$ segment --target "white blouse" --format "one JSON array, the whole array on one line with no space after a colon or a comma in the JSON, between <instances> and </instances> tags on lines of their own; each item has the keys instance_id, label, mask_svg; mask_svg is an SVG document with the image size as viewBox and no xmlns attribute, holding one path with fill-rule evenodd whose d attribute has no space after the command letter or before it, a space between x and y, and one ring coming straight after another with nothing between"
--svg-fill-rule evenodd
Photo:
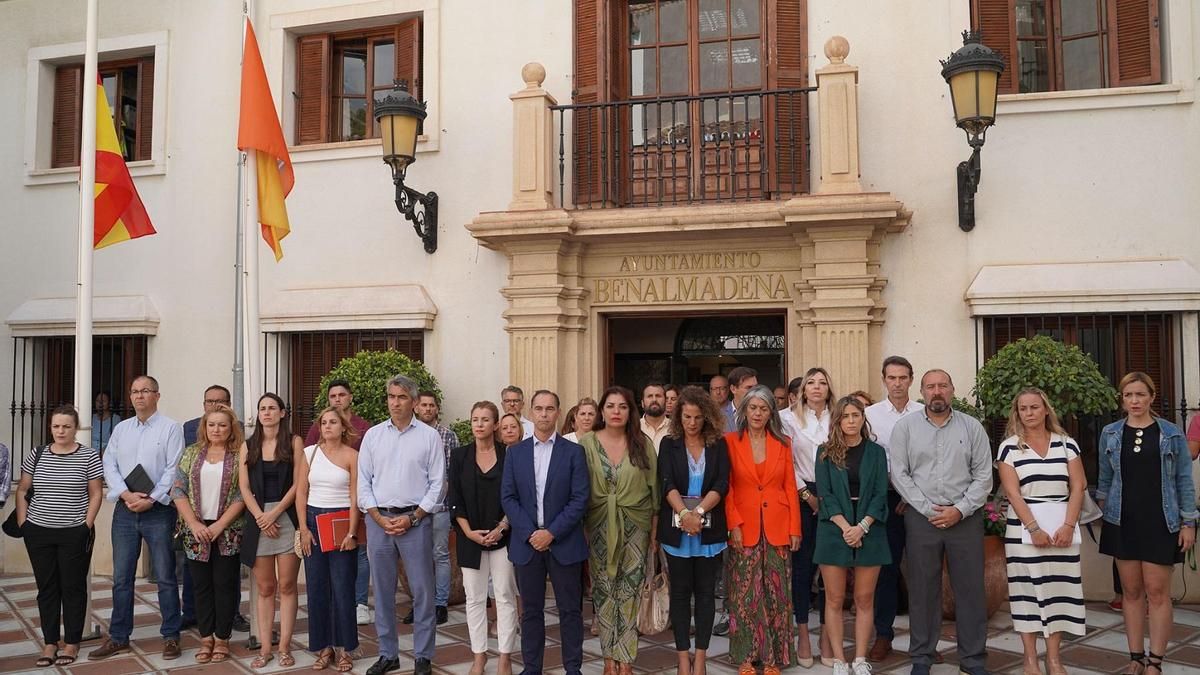
<instances>
[{"instance_id":1,"label":"white blouse","mask_svg":"<svg viewBox=\"0 0 1200 675\"><path fill-rule=\"evenodd\" d=\"M792 408L780 411L780 418L785 431L790 438L797 489L801 489L807 485L815 489L815 466L817 454L817 448L827 440L830 426L830 414L827 407L819 416L806 406L803 406L805 423L802 428Z\"/></svg>"}]
</instances>

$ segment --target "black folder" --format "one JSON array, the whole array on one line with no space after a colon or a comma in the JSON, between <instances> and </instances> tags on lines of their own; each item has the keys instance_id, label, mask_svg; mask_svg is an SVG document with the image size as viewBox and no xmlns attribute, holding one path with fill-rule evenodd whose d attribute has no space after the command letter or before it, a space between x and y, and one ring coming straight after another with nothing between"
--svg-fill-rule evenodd
<instances>
[{"instance_id":1,"label":"black folder","mask_svg":"<svg viewBox=\"0 0 1200 675\"><path fill-rule=\"evenodd\" d=\"M156 483L149 476L140 463L125 477L126 486L129 491L143 493L148 495L154 490Z\"/></svg>"}]
</instances>

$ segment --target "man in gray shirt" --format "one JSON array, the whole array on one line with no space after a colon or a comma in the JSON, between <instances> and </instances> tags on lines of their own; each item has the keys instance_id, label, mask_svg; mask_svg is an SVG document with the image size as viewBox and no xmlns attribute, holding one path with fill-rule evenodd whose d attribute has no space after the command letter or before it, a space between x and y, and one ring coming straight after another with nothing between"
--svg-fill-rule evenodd
<instances>
[{"instance_id":1,"label":"man in gray shirt","mask_svg":"<svg viewBox=\"0 0 1200 675\"><path fill-rule=\"evenodd\" d=\"M943 557L947 561L950 580L955 596L958 652L962 671L971 675L985 675L987 625L983 570L983 516L980 510L988 498L992 484L992 459L986 432L975 418L951 410L954 388L950 375L941 369L926 371L921 380L921 391L925 404L924 412L909 414L898 421L891 435L891 480L908 506L904 514L908 557L912 675L928 675L941 631L941 574Z\"/></svg>"}]
</instances>

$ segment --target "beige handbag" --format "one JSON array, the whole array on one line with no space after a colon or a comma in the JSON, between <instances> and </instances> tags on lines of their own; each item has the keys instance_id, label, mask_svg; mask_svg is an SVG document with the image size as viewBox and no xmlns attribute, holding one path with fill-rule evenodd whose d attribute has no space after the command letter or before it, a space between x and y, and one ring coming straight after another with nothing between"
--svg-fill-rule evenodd
<instances>
[{"instance_id":1,"label":"beige handbag","mask_svg":"<svg viewBox=\"0 0 1200 675\"><path fill-rule=\"evenodd\" d=\"M657 558L660 570L655 574L655 555L653 550L647 552L646 565L647 575L642 588L636 628L643 635L659 634L669 626L669 601L670 597L669 580L665 555L659 547Z\"/></svg>"}]
</instances>

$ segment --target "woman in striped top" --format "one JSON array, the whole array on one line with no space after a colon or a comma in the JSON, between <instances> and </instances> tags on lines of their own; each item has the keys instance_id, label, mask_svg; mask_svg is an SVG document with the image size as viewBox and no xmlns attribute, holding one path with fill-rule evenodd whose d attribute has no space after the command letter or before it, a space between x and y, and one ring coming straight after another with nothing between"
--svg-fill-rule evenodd
<instances>
[{"instance_id":1,"label":"woman in striped top","mask_svg":"<svg viewBox=\"0 0 1200 675\"><path fill-rule=\"evenodd\" d=\"M76 442L75 437L79 422L78 413L71 405L56 408L51 415L50 431L54 442L26 455L22 464L16 504L17 517L33 569L38 590L37 601L45 646L35 665L39 667L71 664L77 659L84 624L87 593L86 579L91 557L94 522L101 503L103 471L99 453ZM60 615L64 627L62 653L58 654L60 633ZM25 501L32 491L31 501Z\"/></svg>"},{"instance_id":2,"label":"woman in striped top","mask_svg":"<svg viewBox=\"0 0 1200 675\"><path fill-rule=\"evenodd\" d=\"M1021 635L1024 651L1024 671L1026 675L1041 675L1037 652L1037 635L1041 634L1046 642L1046 666L1048 675L1067 675L1059 656L1063 633L1082 636L1085 632L1085 608L1083 599L1079 543L1073 543L1087 483L1077 443L1065 434L1045 393L1036 388L1026 388L1014 398L1006 431L1007 438L1000 446L998 463L1001 482L1009 501L1005 542L1011 613L1015 631ZM1045 512L1037 504L1057 503L1066 505L1064 520ZM1028 531L1031 543L1022 543L1022 530ZM1039 523L1035 509L1043 513L1044 522Z\"/></svg>"}]
</instances>

